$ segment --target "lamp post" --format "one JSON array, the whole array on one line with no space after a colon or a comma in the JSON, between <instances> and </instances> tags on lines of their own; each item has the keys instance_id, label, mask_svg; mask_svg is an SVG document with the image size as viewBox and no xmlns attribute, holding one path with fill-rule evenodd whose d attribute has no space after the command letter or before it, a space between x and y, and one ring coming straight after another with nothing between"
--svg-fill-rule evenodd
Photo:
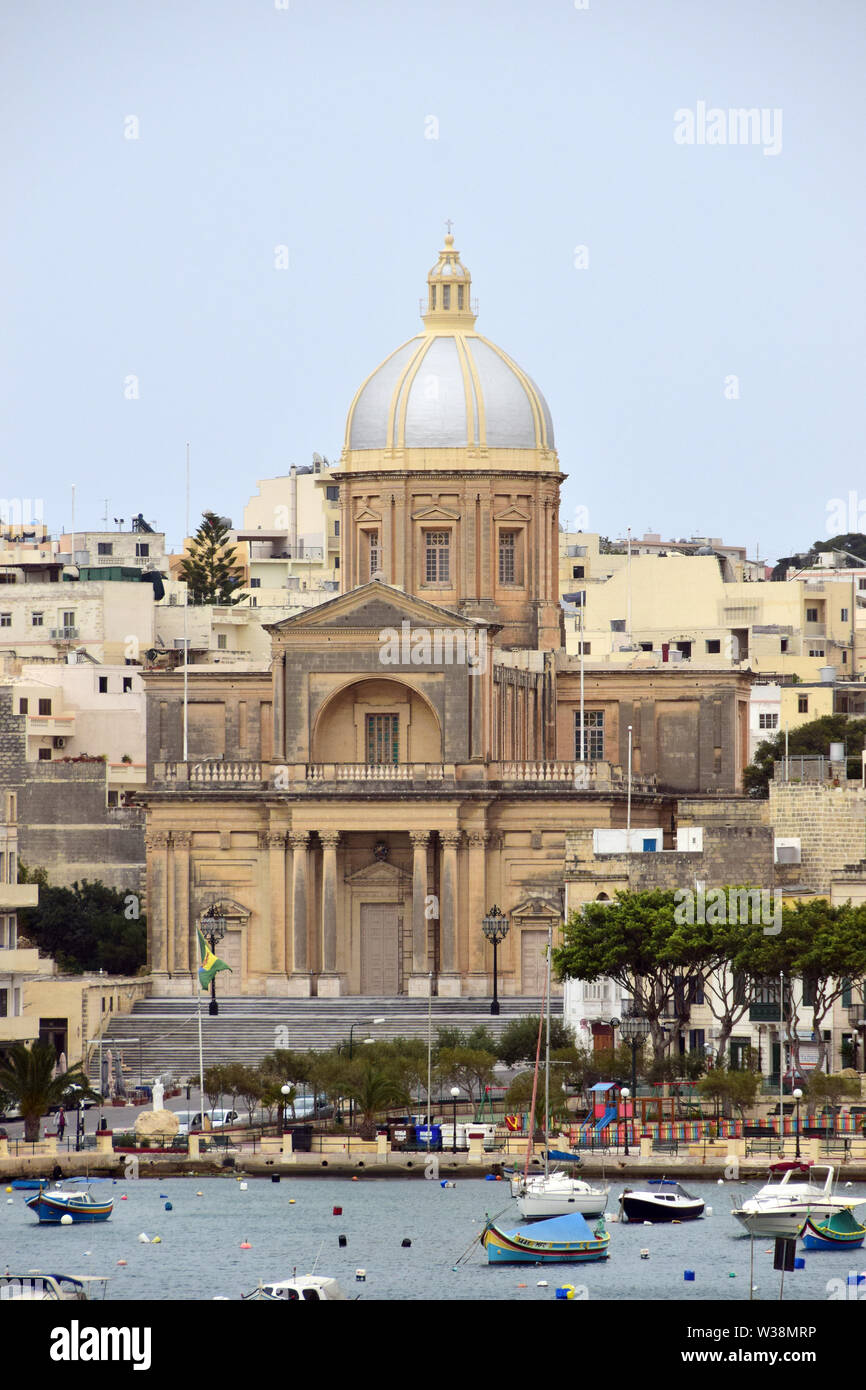
<instances>
[{"instance_id":1,"label":"lamp post","mask_svg":"<svg viewBox=\"0 0 866 1390\"><path fill-rule=\"evenodd\" d=\"M624 1144L624 1157L629 1157L628 1128L628 1101L632 1093L630 1091L628 1087L622 1087L620 1093L623 1104Z\"/></svg>"},{"instance_id":2,"label":"lamp post","mask_svg":"<svg viewBox=\"0 0 866 1390\"><path fill-rule=\"evenodd\" d=\"M499 1015L500 1011L497 989L497 952L499 943L505 939L509 930L509 923L497 905L494 905L482 920L482 932L493 947L493 998L490 1008L491 1015Z\"/></svg>"},{"instance_id":3,"label":"lamp post","mask_svg":"<svg viewBox=\"0 0 866 1390\"><path fill-rule=\"evenodd\" d=\"M453 1119L452 1142L452 1154L456 1155L457 1149L457 1100L460 1093L459 1088L455 1086L451 1088L451 1093L453 1105Z\"/></svg>"},{"instance_id":4,"label":"lamp post","mask_svg":"<svg viewBox=\"0 0 866 1390\"><path fill-rule=\"evenodd\" d=\"M633 1097L636 1097L637 1090L636 1067L636 1056L638 1045L643 1043L650 1030L649 1021L643 1016L626 1012L620 1024L620 1036L630 1044L632 1052L631 1091Z\"/></svg>"},{"instance_id":5,"label":"lamp post","mask_svg":"<svg viewBox=\"0 0 866 1390\"><path fill-rule=\"evenodd\" d=\"M383 1024L387 1020L383 1016L366 1019L356 1020L350 1027L349 1050L349 1062L353 1057L353 1033L355 1027ZM352 1128L354 1113L354 1098L350 1096L349 1113L349 1119L350 1133ZM371 1039L365 1039L365 1042L371 1043L375 1040Z\"/></svg>"},{"instance_id":6,"label":"lamp post","mask_svg":"<svg viewBox=\"0 0 866 1390\"><path fill-rule=\"evenodd\" d=\"M203 915L201 920L202 932L209 945L211 952L215 953L217 944L222 940L227 928L227 919L219 913L216 905L212 904ZM209 1004L209 1014L213 1016L218 1015L219 1011L216 997L215 976L211 979L211 998Z\"/></svg>"},{"instance_id":7,"label":"lamp post","mask_svg":"<svg viewBox=\"0 0 866 1390\"><path fill-rule=\"evenodd\" d=\"M286 1107L288 1102L288 1098L292 1089L288 1083L284 1083L280 1088L282 1097L280 1135L284 1137L286 1126Z\"/></svg>"},{"instance_id":8,"label":"lamp post","mask_svg":"<svg viewBox=\"0 0 866 1390\"><path fill-rule=\"evenodd\" d=\"M796 1104L795 1121L796 1143L796 1150L795 1157L799 1160L801 1156L800 1145L800 1122L799 1118L800 1110L800 1100L802 1099L803 1093L801 1089L797 1088L793 1092L793 1097Z\"/></svg>"}]
</instances>

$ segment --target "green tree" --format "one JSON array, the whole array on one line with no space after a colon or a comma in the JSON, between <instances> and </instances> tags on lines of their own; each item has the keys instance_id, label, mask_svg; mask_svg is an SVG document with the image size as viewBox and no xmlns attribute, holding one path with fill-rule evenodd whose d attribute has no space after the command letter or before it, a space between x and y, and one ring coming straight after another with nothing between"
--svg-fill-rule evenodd
<instances>
[{"instance_id":1,"label":"green tree","mask_svg":"<svg viewBox=\"0 0 866 1390\"><path fill-rule=\"evenodd\" d=\"M510 1067L522 1062L535 1064L540 1015L526 1015L510 1021L503 1030L494 1048L500 1060ZM575 1038L572 1030L559 1017L550 1017L550 1051L575 1047ZM542 1026L542 1056L545 1050L546 1026Z\"/></svg>"},{"instance_id":2,"label":"green tree","mask_svg":"<svg viewBox=\"0 0 866 1390\"><path fill-rule=\"evenodd\" d=\"M810 1108L828 1105L836 1112L843 1098L860 1099L860 1085L859 1078L846 1076L839 1074L829 1074L816 1070L811 1072L806 1082L806 1091Z\"/></svg>"},{"instance_id":3,"label":"green tree","mask_svg":"<svg viewBox=\"0 0 866 1390\"><path fill-rule=\"evenodd\" d=\"M8 1048L0 1064L0 1088L13 1098L21 1112L25 1126L24 1138L28 1142L38 1141L40 1120L51 1106L69 1100L74 1086L78 1089L77 1094L90 1099L98 1099L81 1067L77 1066L55 1078L56 1056L53 1047L34 1042L33 1046L15 1044Z\"/></svg>"},{"instance_id":4,"label":"green tree","mask_svg":"<svg viewBox=\"0 0 866 1390\"><path fill-rule=\"evenodd\" d=\"M202 522L188 546L186 555L179 568L180 577L187 582L189 602L196 603L235 605L244 595L241 591L242 574L235 564L235 547L229 543L229 532L224 520L212 511L204 511Z\"/></svg>"},{"instance_id":5,"label":"green tree","mask_svg":"<svg viewBox=\"0 0 866 1390\"><path fill-rule=\"evenodd\" d=\"M436 1074L441 1085L456 1084L465 1089L471 1100L479 1101L486 1086L491 1085L495 1079L494 1068L497 1060L495 1052L462 1046L440 1050L437 1061Z\"/></svg>"},{"instance_id":6,"label":"green tree","mask_svg":"<svg viewBox=\"0 0 866 1390\"><path fill-rule=\"evenodd\" d=\"M238 1065L232 1077L233 1084L237 1087L237 1094L242 1101L247 1111L249 1124L252 1125L254 1112L260 1103L267 1086L258 1069L246 1066Z\"/></svg>"},{"instance_id":7,"label":"green tree","mask_svg":"<svg viewBox=\"0 0 866 1390\"><path fill-rule=\"evenodd\" d=\"M372 1058L362 1057L345 1063L342 1074L341 1095L353 1101L361 1119L361 1132L364 1137L370 1137L377 1116L394 1107L406 1107L410 1099L408 1088L402 1080Z\"/></svg>"},{"instance_id":8,"label":"green tree","mask_svg":"<svg viewBox=\"0 0 866 1390\"><path fill-rule=\"evenodd\" d=\"M505 1106L508 1113L529 1112L532 1101L534 1071L526 1071L515 1077L509 1087L505 1097ZM552 1068L551 1072L549 1116L551 1120L563 1120L569 1118L568 1102L570 1097ZM545 1100L544 1076L540 1073L538 1084L535 1108L535 1123L534 1128L543 1123Z\"/></svg>"},{"instance_id":9,"label":"green tree","mask_svg":"<svg viewBox=\"0 0 866 1390\"><path fill-rule=\"evenodd\" d=\"M71 888L49 885L44 870L31 870L19 865L19 881L40 883L38 906L19 910L18 917L20 930L42 953L53 958L62 972L78 974L101 969L110 974L135 974L145 965L147 952L146 917L140 912L138 895L113 889L98 881L75 882Z\"/></svg>"},{"instance_id":10,"label":"green tree","mask_svg":"<svg viewBox=\"0 0 866 1390\"><path fill-rule=\"evenodd\" d=\"M788 737L788 756L793 760L795 756L822 754L828 756L830 742L844 742L847 747L849 775L859 775L860 757L866 738L866 720L849 718L846 714L831 714L790 729ZM769 796L769 783L773 776L775 762L783 760L785 755L785 734L782 730L772 738L759 743L752 763L745 768L743 776L744 788L750 795L765 798ZM792 762L790 770L792 776L797 776L797 767Z\"/></svg>"}]
</instances>

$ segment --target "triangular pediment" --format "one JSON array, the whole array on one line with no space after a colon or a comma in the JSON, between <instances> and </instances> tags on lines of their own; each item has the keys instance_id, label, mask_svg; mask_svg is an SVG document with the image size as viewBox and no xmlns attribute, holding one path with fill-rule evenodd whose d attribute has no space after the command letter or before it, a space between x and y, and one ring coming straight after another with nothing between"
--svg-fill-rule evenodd
<instances>
[{"instance_id":1,"label":"triangular pediment","mask_svg":"<svg viewBox=\"0 0 866 1390\"><path fill-rule=\"evenodd\" d=\"M375 511L366 505L355 515L354 520L357 522L379 522L383 519L381 513Z\"/></svg>"},{"instance_id":2,"label":"triangular pediment","mask_svg":"<svg viewBox=\"0 0 866 1390\"><path fill-rule=\"evenodd\" d=\"M346 884L398 888L402 891L411 884L411 874L389 863L378 861L365 866L345 878Z\"/></svg>"},{"instance_id":3,"label":"triangular pediment","mask_svg":"<svg viewBox=\"0 0 866 1390\"><path fill-rule=\"evenodd\" d=\"M378 640L383 629L394 628L400 631L402 622L408 621L412 628L432 628L445 626L470 630L491 626L434 604L379 581L372 581L299 614L264 627L271 635L288 637L340 631L369 632Z\"/></svg>"},{"instance_id":4,"label":"triangular pediment","mask_svg":"<svg viewBox=\"0 0 866 1390\"><path fill-rule=\"evenodd\" d=\"M513 504L502 510L494 513L494 520L498 522L518 521L529 522L531 519L530 513Z\"/></svg>"},{"instance_id":5,"label":"triangular pediment","mask_svg":"<svg viewBox=\"0 0 866 1390\"><path fill-rule=\"evenodd\" d=\"M512 918L516 917L547 918L559 922L562 918L562 913L559 904L543 898L535 896L525 899L512 910L511 914Z\"/></svg>"},{"instance_id":6,"label":"triangular pediment","mask_svg":"<svg viewBox=\"0 0 866 1390\"><path fill-rule=\"evenodd\" d=\"M412 513L412 519L416 521L425 522L439 521L444 522L454 522L460 520L460 512L445 507L440 504L431 504Z\"/></svg>"}]
</instances>

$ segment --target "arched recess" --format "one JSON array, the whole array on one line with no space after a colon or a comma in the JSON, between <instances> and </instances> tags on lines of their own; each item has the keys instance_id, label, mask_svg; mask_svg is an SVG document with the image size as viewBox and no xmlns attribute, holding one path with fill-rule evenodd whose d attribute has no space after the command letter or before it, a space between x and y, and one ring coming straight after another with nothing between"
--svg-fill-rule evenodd
<instances>
[{"instance_id":1,"label":"arched recess","mask_svg":"<svg viewBox=\"0 0 866 1390\"><path fill-rule=\"evenodd\" d=\"M428 698L409 682L392 678L366 676L353 678L329 695L316 714L311 735L311 761L315 763L360 764L367 762L372 719L381 745L383 733L389 731L388 716L393 722L393 739L390 745L390 756L382 760L400 763L441 763L444 759L442 728L438 714Z\"/></svg>"}]
</instances>

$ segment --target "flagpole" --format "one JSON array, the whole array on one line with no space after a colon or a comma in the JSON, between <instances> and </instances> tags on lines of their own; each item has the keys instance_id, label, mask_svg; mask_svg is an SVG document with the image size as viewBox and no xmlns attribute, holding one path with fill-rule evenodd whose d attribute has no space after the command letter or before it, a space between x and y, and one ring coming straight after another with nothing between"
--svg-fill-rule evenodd
<instances>
[{"instance_id":1,"label":"flagpole","mask_svg":"<svg viewBox=\"0 0 866 1390\"><path fill-rule=\"evenodd\" d=\"M205 1113L204 1102L204 1084L203 1061L202 1026L201 1001L201 990L199 990L198 1001L198 1039L200 1071L200 1103L201 1127L202 1131Z\"/></svg>"}]
</instances>

